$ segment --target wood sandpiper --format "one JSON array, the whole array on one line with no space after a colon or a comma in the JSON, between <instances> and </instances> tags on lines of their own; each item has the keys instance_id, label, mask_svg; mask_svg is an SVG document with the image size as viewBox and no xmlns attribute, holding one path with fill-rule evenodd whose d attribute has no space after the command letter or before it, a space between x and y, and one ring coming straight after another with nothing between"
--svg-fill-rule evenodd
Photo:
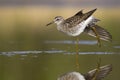
<instances>
[{"instance_id":1,"label":"wood sandpiper","mask_svg":"<svg viewBox=\"0 0 120 80\"><path fill-rule=\"evenodd\" d=\"M73 16L67 19L65 19L61 16L56 16L53 21L48 24L47 25L47 26L53 23L56 23L57 24L57 28L58 30L67 34L70 36L77 36L81 34L83 32L87 33L89 35L94 37L98 37L100 39L107 41L111 41L112 39L112 37L110 33L103 28L95 24L99 21L101 20L97 19L91 15L98 9L94 9L90 11L86 13L83 13L83 10L80 11Z\"/></svg>"},{"instance_id":2,"label":"wood sandpiper","mask_svg":"<svg viewBox=\"0 0 120 80\"><path fill-rule=\"evenodd\" d=\"M91 36L96 37L98 41L98 46L101 46L100 38L102 40L108 41L112 41L112 37L110 33L108 31L101 27L96 24L96 23L101 20L97 19L91 15L98 9L94 9L86 13L83 13L83 10L80 11L73 16L69 18L65 19L61 16L56 16L53 21L47 24L46 26L47 26L53 23L57 24L57 29L62 32L68 34L70 36L74 36L74 37L79 36L82 32L84 32ZM78 55L79 51L78 50L78 41L79 43L78 37L77 38L76 53L77 54L76 57L76 62L78 65Z\"/></svg>"}]
</instances>

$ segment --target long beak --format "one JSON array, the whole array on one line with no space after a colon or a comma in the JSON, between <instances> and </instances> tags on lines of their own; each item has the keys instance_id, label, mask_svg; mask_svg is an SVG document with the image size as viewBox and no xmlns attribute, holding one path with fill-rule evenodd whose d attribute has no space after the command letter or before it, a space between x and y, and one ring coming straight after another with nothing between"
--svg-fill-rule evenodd
<instances>
[{"instance_id":1,"label":"long beak","mask_svg":"<svg viewBox=\"0 0 120 80\"><path fill-rule=\"evenodd\" d=\"M54 21L51 22L45 25L48 26L54 23Z\"/></svg>"}]
</instances>

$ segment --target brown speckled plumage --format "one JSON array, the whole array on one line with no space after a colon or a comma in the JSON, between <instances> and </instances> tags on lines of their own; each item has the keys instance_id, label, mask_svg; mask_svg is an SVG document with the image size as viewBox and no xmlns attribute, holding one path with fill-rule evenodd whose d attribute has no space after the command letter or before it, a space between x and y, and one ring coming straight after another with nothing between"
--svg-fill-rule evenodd
<instances>
[{"instance_id":1,"label":"brown speckled plumage","mask_svg":"<svg viewBox=\"0 0 120 80\"><path fill-rule=\"evenodd\" d=\"M86 13L83 13L83 10L80 11L73 16L69 18L65 19L61 16L58 16L54 18L54 21L50 22L52 23L47 24L47 26L53 23L56 23L57 25L57 29L62 32L69 35L70 36L75 36L73 37L78 36L83 32L84 32L91 36L96 37L98 38L96 39L101 39L107 41L112 41L112 37L110 33L105 29L95 24L99 21L99 20L93 17L92 14L98 9L94 9ZM99 42L101 41L99 40L98 40ZM93 29L94 27L94 31Z\"/></svg>"}]
</instances>

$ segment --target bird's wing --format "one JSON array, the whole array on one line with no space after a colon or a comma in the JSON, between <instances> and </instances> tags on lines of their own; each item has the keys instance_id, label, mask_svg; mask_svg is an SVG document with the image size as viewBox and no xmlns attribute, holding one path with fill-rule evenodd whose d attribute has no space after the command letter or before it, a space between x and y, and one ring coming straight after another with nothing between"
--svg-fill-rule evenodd
<instances>
[{"instance_id":1,"label":"bird's wing","mask_svg":"<svg viewBox=\"0 0 120 80\"><path fill-rule=\"evenodd\" d=\"M112 37L110 33L108 31L101 27L97 25L91 25L93 26L89 26L85 28L84 32L91 36L96 37L96 35L92 29L91 27L94 27L95 28L97 33L98 33L99 38L106 41L112 41Z\"/></svg>"},{"instance_id":2,"label":"bird's wing","mask_svg":"<svg viewBox=\"0 0 120 80\"><path fill-rule=\"evenodd\" d=\"M73 27L77 26L77 25L91 16L97 9L94 9L88 12L83 14L82 10L77 13L73 16L65 20L64 24L69 24L69 27Z\"/></svg>"},{"instance_id":3,"label":"bird's wing","mask_svg":"<svg viewBox=\"0 0 120 80\"><path fill-rule=\"evenodd\" d=\"M79 12L74 15L75 16L79 16L83 15L83 10L80 10Z\"/></svg>"},{"instance_id":4,"label":"bird's wing","mask_svg":"<svg viewBox=\"0 0 120 80\"><path fill-rule=\"evenodd\" d=\"M101 67L100 68L100 69L96 76L95 80L100 80L109 74L112 70L112 65L106 65ZM95 74L97 69L95 69L90 71L84 75L86 80L93 80L93 78Z\"/></svg>"}]
</instances>

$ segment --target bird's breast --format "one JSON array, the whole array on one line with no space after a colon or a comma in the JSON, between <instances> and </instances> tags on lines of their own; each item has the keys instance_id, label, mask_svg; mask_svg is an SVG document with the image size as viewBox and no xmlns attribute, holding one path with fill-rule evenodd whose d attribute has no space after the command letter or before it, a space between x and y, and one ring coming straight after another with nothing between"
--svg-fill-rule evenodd
<instances>
[{"instance_id":1,"label":"bird's breast","mask_svg":"<svg viewBox=\"0 0 120 80\"><path fill-rule=\"evenodd\" d=\"M91 15L89 18L83 21L77 25L75 26L69 27L72 26L68 23L64 24L61 24L57 25L57 29L60 31L65 33L70 36L77 36L81 34L83 31L84 33L84 30L88 24L90 24L93 18Z\"/></svg>"}]
</instances>

